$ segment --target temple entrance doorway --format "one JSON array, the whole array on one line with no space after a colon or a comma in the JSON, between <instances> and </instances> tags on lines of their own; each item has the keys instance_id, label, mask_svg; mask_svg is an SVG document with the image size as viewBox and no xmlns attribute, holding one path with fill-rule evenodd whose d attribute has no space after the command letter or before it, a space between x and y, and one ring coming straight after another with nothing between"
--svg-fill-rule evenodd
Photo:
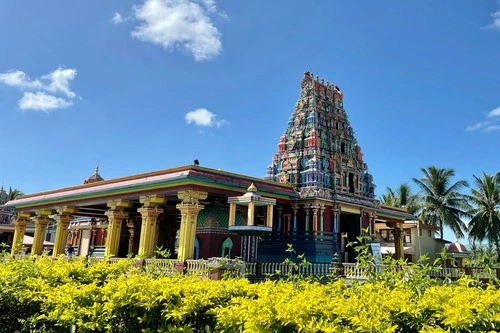
<instances>
[{"instance_id":1,"label":"temple entrance doorway","mask_svg":"<svg viewBox=\"0 0 500 333\"><path fill-rule=\"evenodd\" d=\"M177 257L176 244L176 236L180 228L180 223L181 215L176 211L169 211L159 216L163 217L162 218L157 225L158 231L158 236L157 247L155 247L155 252L159 248L161 248L162 252L167 255L169 259L174 259Z\"/></svg>"},{"instance_id":2,"label":"temple entrance doorway","mask_svg":"<svg viewBox=\"0 0 500 333\"><path fill-rule=\"evenodd\" d=\"M120 238L118 252L117 257L123 258L127 257L129 250L130 233L128 228L127 227L126 220L123 220L120 234Z\"/></svg>"},{"instance_id":3,"label":"temple entrance doorway","mask_svg":"<svg viewBox=\"0 0 500 333\"><path fill-rule=\"evenodd\" d=\"M343 255L342 261L345 262L352 263L356 262L356 257L355 252L353 248L347 246L348 243L356 240L356 236L357 237L361 235L361 228L360 221L361 215L342 211L340 215L340 224L341 244L341 251ZM343 237L344 234L347 237Z\"/></svg>"}]
</instances>

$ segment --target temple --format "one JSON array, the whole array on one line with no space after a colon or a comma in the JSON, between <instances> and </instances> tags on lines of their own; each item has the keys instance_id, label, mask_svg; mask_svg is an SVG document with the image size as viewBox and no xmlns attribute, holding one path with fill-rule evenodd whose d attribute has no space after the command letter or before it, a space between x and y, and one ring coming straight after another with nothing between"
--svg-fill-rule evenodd
<instances>
[{"instance_id":1,"label":"temple","mask_svg":"<svg viewBox=\"0 0 500 333\"><path fill-rule=\"evenodd\" d=\"M216 257L240 257L247 261L281 261L288 256L286 249L290 243L298 253L304 253L310 262L331 262L333 257L346 262L355 262L355 253L345 244L363 233L371 234L375 240L376 224L382 223L393 231L395 243L395 257L403 257L402 227L406 221L415 218L404 210L382 206L375 198L375 186L343 105L343 94L340 88L306 72L300 84L300 95L263 179L202 167L198 163L115 179L103 180L98 169L80 185L22 196L5 204L4 209L15 209L15 231L12 241L12 254L17 255L28 224L34 224L33 255L41 255L48 223L54 223L56 230L52 255L57 257L70 247L79 256L124 257L130 255L149 257L167 253L181 261L192 259Z\"/></svg>"}]
</instances>

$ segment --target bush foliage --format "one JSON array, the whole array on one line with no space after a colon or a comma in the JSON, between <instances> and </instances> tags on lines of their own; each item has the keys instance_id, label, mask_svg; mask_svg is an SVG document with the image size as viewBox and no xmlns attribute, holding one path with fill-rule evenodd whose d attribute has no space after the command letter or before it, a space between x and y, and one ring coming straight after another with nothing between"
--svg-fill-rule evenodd
<instances>
[{"instance_id":1,"label":"bush foliage","mask_svg":"<svg viewBox=\"0 0 500 333\"><path fill-rule=\"evenodd\" d=\"M194 275L165 275L151 272L135 265L134 260L125 260L112 264L102 261L90 264L82 260L57 260L42 257L2 261L0 264L0 330L6 332L391 332L500 332L500 290L496 287L465 278L455 282L442 282L421 277L417 279L405 279L395 274L384 278L361 282L333 279L327 284L308 279L273 281L252 284L245 279L232 279L213 281Z\"/></svg>"}]
</instances>

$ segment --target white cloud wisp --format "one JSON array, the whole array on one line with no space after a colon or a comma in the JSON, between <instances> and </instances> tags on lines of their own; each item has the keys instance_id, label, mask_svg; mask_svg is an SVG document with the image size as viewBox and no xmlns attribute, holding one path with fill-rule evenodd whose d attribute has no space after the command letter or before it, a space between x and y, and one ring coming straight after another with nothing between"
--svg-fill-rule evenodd
<instances>
[{"instance_id":1,"label":"white cloud wisp","mask_svg":"<svg viewBox=\"0 0 500 333\"><path fill-rule=\"evenodd\" d=\"M62 98L56 97L52 95L49 95L43 92L38 92L34 93L30 92L25 92L23 96L19 101L19 108L23 110L36 110L43 111L47 112L56 109L65 108L71 106L73 103Z\"/></svg>"},{"instance_id":2,"label":"white cloud wisp","mask_svg":"<svg viewBox=\"0 0 500 333\"><path fill-rule=\"evenodd\" d=\"M483 128L489 125L491 123L488 121L483 121L485 122L480 122L473 125L467 127L465 130L469 132L475 131Z\"/></svg>"},{"instance_id":3,"label":"white cloud wisp","mask_svg":"<svg viewBox=\"0 0 500 333\"><path fill-rule=\"evenodd\" d=\"M141 22L131 33L134 38L162 46L167 50L181 49L192 55L195 61L202 61L210 59L220 54L222 50L221 35L219 31L214 25L209 15L216 13L216 6L214 0L203 0L199 1L191 0L145 0L143 4L134 7L134 15L137 20Z\"/></svg>"},{"instance_id":4,"label":"white cloud wisp","mask_svg":"<svg viewBox=\"0 0 500 333\"><path fill-rule=\"evenodd\" d=\"M20 90L24 91L23 97L19 101L19 108L23 110L51 111L51 110L69 107L74 103L70 101L78 95L70 89L70 84L75 78L77 74L76 69L68 69L60 67L48 74L41 76L40 79L31 80L27 74L19 70L12 70L6 73L0 73L0 83L19 88ZM65 98L57 96L61 94Z\"/></svg>"},{"instance_id":5,"label":"white cloud wisp","mask_svg":"<svg viewBox=\"0 0 500 333\"><path fill-rule=\"evenodd\" d=\"M117 12L115 12L111 20L113 24L114 23L116 25L124 22L124 20L121 14Z\"/></svg>"},{"instance_id":6,"label":"white cloud wisp","mask_svg":"<svg viewBox=\"0 0 500 333\"><path fill-rule=\"evenodd\" d=\"M500 117L500 107L498 107L494 109L489 112L488 115L489 118L498 117L496 116Z\"/></svg>"},{"instance_id":7,"label":"white cloud wisp","mask_svg":"<svg viewBox=\"0 0 500 333\"><path fill-rule=\"evenodd\" d=\"M493 29L495 29L500 30L500 10L498 10L498 11L492 14L493 21L490 25L489 27Z\"/></svg>"},{"instance_id":8,"label":"white cloud wisp","mask_svg":"<svg viewBox=\"0 0 500 333\"><path fill-rule=\"evenodd\" d=\"M199 108L199 109L189 112L185 115L185 119L188 124L194 124L198 126L211 127L219 127L230 124L225 120L216 120L217 115L213 113L204 108Z\"/></svg>"},{"instance_id":9,"label":"white cloud wisp","mask_svg":"<svg viewBox=\"0 0 500 333\"><path fill-rule=\"evenodd\" d=\"M13 70L6 73L0 73L0 82L10 86L18 87L22 89L39 89L43 87L42 83L38 80L31 80L23 71L17 70Z\"/></svg>"},{"instance_id":10,"label":"white cloud wisp","mask_svg":"<svg viewBox=\"0 0 500 333\"><path fill-rule=\"evenodd\" d=\"M498 107L488 112L486 116L489 120L486 120L467 127L465 130L469 132L479 131L486 132L491 132L495 131L500 130L500 123L496 122L496 120L500 120L500 107Z\"/></svg>"}]
</instances>

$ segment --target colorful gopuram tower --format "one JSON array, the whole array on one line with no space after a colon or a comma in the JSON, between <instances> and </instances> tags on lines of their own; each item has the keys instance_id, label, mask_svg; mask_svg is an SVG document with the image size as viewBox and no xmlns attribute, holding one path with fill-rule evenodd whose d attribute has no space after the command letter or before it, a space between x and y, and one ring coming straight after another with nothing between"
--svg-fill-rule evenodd
<instances>
[{"instance_id":1,"label":"colorful gopuram tower","mask_svg":"<svg viewBox=\"0 0 500 333\"><path fill-rule=\"evenodd\" d=\"M314 77L312 73L305 72L301 85L301 92L285 131L284 135L279 138L278 151L273 157L272 164L268 166L266 179L292 184L302 198L318 197L332 199L335 193L345 193L369 199L374 199L374 186L372 177L368 172L366 164L343 105L343 95L339 87Z\"/></svg>"},{"instance_id":2,"label":"colorful gopuram tower","mask_svg":"<svg viewBox=\"0 0 500 333\"><path fill-rule=\"evenodd\" d=\"M272 241L292 235L291 240L300 241L305 252L318 253L317 246L318 240L323 247L331 241L331 252L342 254L345 250L340 233L349 233L350 238L360 234L362 227L367 227L372 223L375 210L380 204L374 198L375 185L366 164L343 105L343 94L339 87L316 77L310 72L305 72L301 83L300 96L295 106L284 133L279 139L278 150L267 169L266 179L291 184L300 198L292 203L293 222L289 228L283 228L282 223L278 222L277 234ZM326 260L322 258L315 257L316 261ZM329 252L326 246L324 254Z\"/></svg>"}]
</instances>

